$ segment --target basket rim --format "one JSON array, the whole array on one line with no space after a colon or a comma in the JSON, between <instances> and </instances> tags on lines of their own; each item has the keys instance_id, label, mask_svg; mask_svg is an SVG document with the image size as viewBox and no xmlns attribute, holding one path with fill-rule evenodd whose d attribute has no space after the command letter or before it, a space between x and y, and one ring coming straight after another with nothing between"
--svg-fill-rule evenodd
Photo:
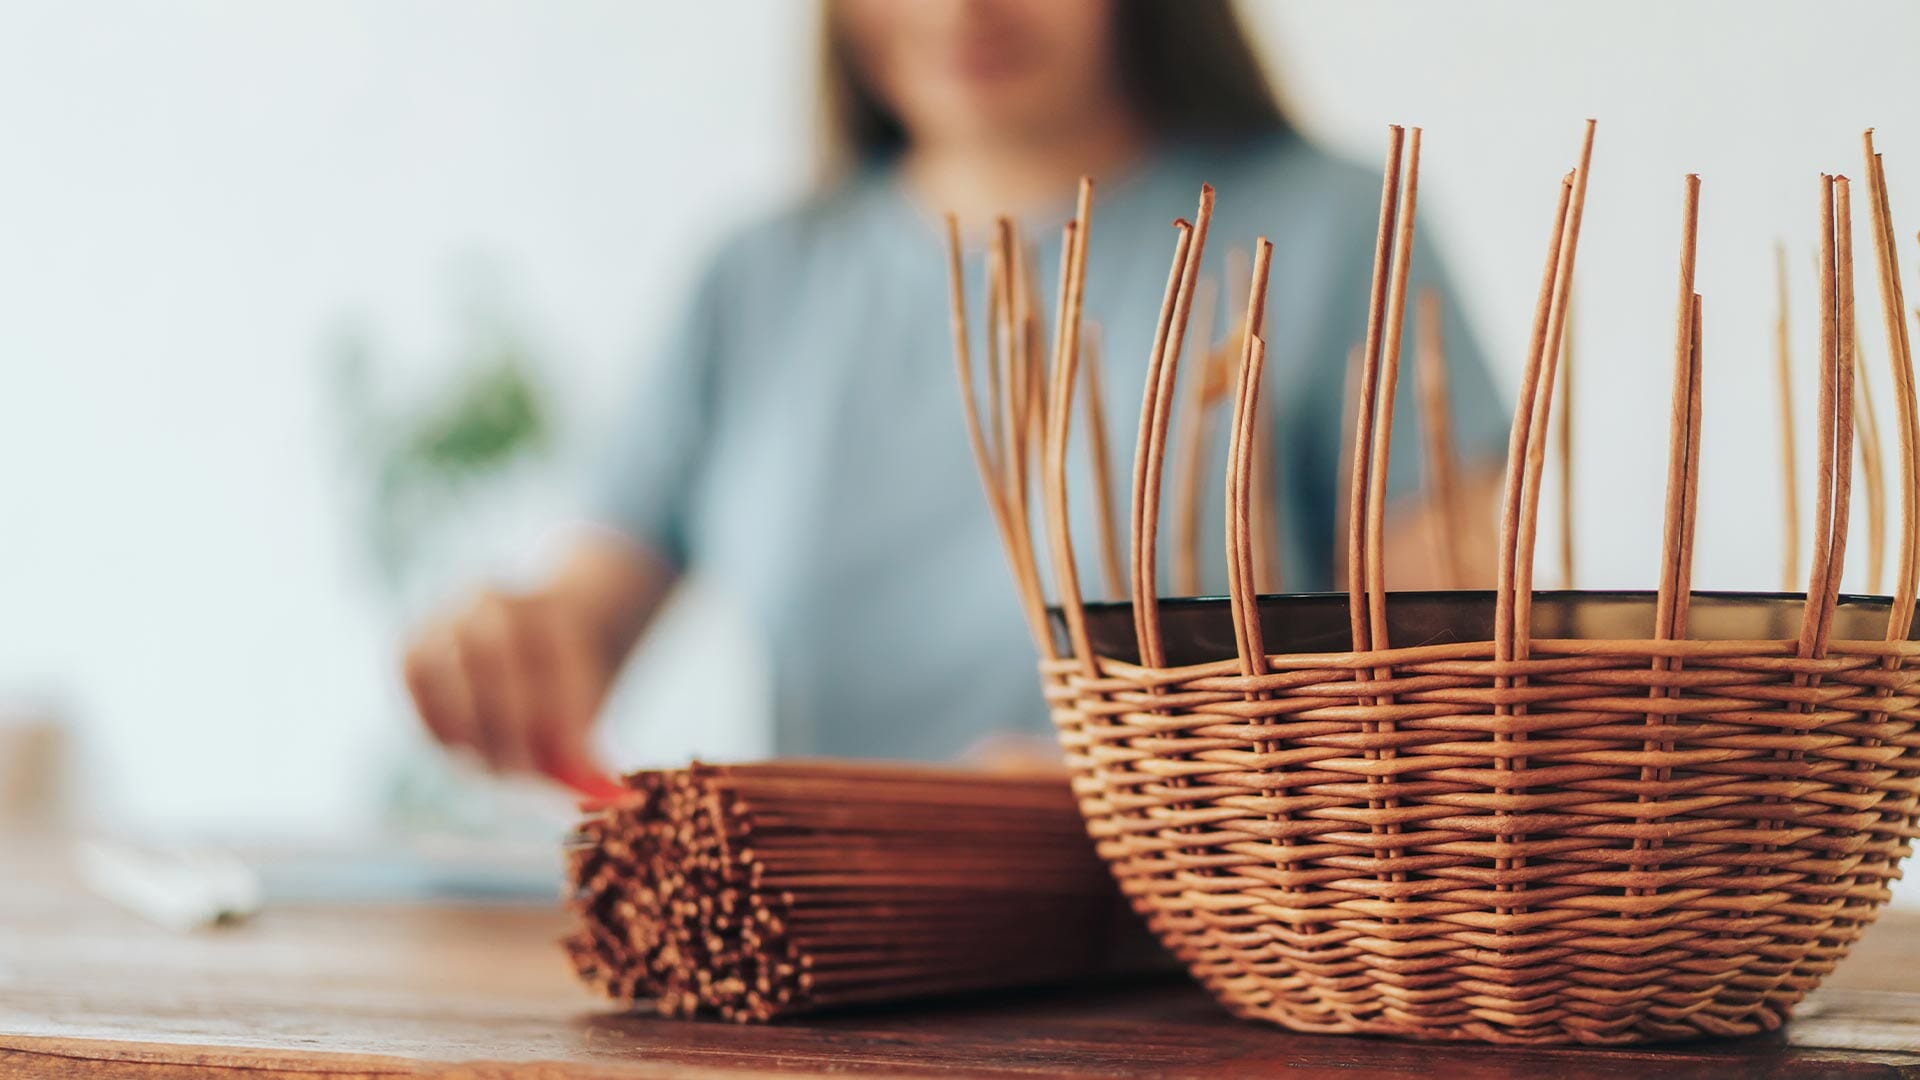
<instances>
[{"instance_id":1,"label":"basket rim","mask_svg":"<svg viewBox=\"0 0 1920 1080\"><path fill-rule=\"evenodd\" d=\"M1659 597L1655 590L1535 590L1531 639L1629 641L1654 640ZM1385 613L1392 643L1384 648L1495 641L1499 591L1483 590L1407 590L1386 595ZM1700 589L1689 594L1694 625L1678 640L1721 643L1745 641L1774 643L1795 638L1808 603L1805 593ZM1254 608L1263 627L1264 655L1344 655L1354 652L1348 592L1262 594ZM1218 661L1236 655L1232 602L1228 597L1201 596L1162 599L1154 614L1166 654L1162 667L1179 668ZM1136 613L1128 600L1085 603L1081 616L1092 655L1139 663ZM1841 594L1835 601L1832 641L1883 642L1895 599L1881 594ZM1056 605L1048 610L1047 621L1062 656L1076 655L1065 611Z\"/></svg>"},{"instance_id":2,"label":"basket rim","mask_svg":"<svg viewBox=\"0 0 1920 1080\"><path fill-rule=\"evenodd\" d=\"M1657 600L1657 591L1650 589L1536 589L1531 591L1536 600ZM1805 602L1807 595L1804 591L1728 590L1693 589L1689 594L1693 599ZM1388 600L1413 597L1431 601L1448 599L1483 601L1497 598L1498 589L1415 589L1393 590L1385 594ZM1257 594L1256 600L1263 606L1293 602L1346 602L1351 595L1345 590L1323 590ZM1200 608L1231 603L1230 597L1224 594L1208 594L1195 596L1157 598L1159 608ZM1890 607L1895 597L1888 594L1837 593L1837 603ZM1089 612L1130 610L1134 604L1127 600L1085 600L1080 606ZM1064 610L1059 604L1048 604L1046 610L1051 617L1060 618Z\"/></svg>"}]
</instances>

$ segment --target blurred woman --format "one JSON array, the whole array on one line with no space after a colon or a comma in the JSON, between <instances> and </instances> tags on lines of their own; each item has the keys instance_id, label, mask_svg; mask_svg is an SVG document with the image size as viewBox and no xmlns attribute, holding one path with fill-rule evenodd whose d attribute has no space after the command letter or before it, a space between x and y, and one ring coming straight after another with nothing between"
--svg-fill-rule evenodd
<instances>
[{"instance_id":1,"label":"blurred woman","mask_svg":"<svg viewBox=\"0 0 1920 1080\"><path fill-rule=\"evenodd\" d=\"M802 205L740 233L711 260L665 353L649 365L601 479L594 516L611 529L579 547L546 587L520 596L488 592L421 632L406 657L407 682L428 729L445 745L471 748L500 770L538 770L585 788L604 782L588 734L610 684L677 580L694 567L744 599L770 655L779 753L942 759L999 732L1045 730L1031 647L968 449L950 355L939 213L952 210L975 240L996 214L1015 214L1028 237L1056 238L1082 173L1096 180L1085 310L1103 328L1108 415L1130 432L1174 239L1171 219L1191 214L1203 181L1219 190L1205 272L1220 279L1228 249L1274 239L1267 326L1270 409L1285 580L1290 588L1329 588L1346 353L1363 333L1379 194L1378 172L1335 162L1306 143L1285 119L1226 0L831 0L823 24L831 177ZM1506 419L1425 236L1416 243L1413 278L1447 296L1454 429L1469 475L1488 476L1504 450ZM1404 436L1394 456L1391 490L1403 497L1417 490L1418 450ZM1057 254L1042 242L1033 271L1045 283L1057 273ZM1411 431L1410 378L1399 414ZM975 250L966 269L977 284L983 257ZM1219 557L1206 586L1225 581Z\"/></svg>"}]
</instances>

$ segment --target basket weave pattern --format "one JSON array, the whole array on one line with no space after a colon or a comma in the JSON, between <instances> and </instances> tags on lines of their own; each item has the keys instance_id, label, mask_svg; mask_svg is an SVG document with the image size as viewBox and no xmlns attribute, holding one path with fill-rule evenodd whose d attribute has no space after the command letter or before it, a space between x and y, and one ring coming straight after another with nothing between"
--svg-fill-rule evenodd
<instances>
[{"instance_id":1,"label":"basket weave pattern","mask_svg":"<svg viewBox=\"0 0 1920 1080\"><path fill-rule=\"evenodd\" d=\"M1490 643L1408 648L1358 655L1272 657L1268 676L1243 676L1234 662L1159 670L1102 658L1092 679L1075 659L1042 665L1057 730L1075 768L1077 793L1100 853L1157 935L1234 1012L1301 1030L1527 1042L1613 1042L1769 1031L1842 957L1882 902L1914 835L1920 759L1914 716L1920 675L1886 663L1920 653L1911 643L1831 642L1826 659L1797 659L1785 642L1535 641L1531 660L1494 662ZM1685 655L1680 671L1655 671L1654 659Z\"/></svg>"}]
</instances>

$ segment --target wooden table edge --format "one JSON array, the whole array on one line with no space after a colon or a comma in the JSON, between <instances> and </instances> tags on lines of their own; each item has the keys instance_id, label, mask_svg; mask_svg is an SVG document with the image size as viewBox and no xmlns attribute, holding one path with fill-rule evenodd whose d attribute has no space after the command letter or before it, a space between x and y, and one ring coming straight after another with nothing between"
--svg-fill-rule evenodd
<instances>
[{"instance_id":1,"label":"wooden table edge","mask_svg":"<svg viewBox=\"0 0 1920 1080\"><path fill-rule=\"evenodd\" d=\"M395 1077L455 1080L648 1080L672 1078L695 1080L766 1080L766 1071L699 1064L686 1061L636 1059L615 1064L552 1059L515 1061L481 1060L458 1062L417 1059L400 1056L304 1049L22 1035L0 1034L0 1076L67 1076L80 1080L165 1080L191 1074L237 1078L258 1077L282 1080L378 1080ZM861 1071L860 1080L921 1080L908 1074Z\"/></svg>"}]
</instances>

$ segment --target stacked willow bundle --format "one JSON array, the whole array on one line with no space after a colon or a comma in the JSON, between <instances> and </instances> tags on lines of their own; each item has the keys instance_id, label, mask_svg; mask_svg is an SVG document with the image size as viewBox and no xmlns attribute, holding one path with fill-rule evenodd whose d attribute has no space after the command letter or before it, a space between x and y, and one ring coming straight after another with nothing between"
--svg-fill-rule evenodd
<instances>
[{"instance_id":1,"label":"stacked willow bundle","mask_svg":"<svg viewBox=\"0 0 1920 1080\"><path fill-rule=\"evenodd\" d=\"M1093 851L1070 793L1059 776L1005 776L927 767L806 762L702 767L630 774L631 796L592 814L570 844L569 875L582 928L564 943L582 979L620 1002L651 1000L664 1016L711 1013L742 1023L848 1004L1056 981L1099 971L1111 955L1126 911Z\"/></svg>"},{"instance_id":2,"label":"stacked willow bundle","mask_svg":"<svg viewBox=\"0 0 1920 1080\"><path fill-rule=\"evenodd\" d=\"M980 396L973 377L956 230L950 229L955 358L974 452L1040 658L1040 676L1096 847L1150 927L1227 1009L1297 1030L1530 1043L1622 1043L1772 1031L1842 958L1876 916L1920 830L1920 644L1911 640L1920 599L1920 401L1882 157L1865 138L1864 197L1892 377L1897 455L1862 459L1873 532L1876 476L1900 497L1898 541L1891 596L1841 597L1855 454L1856 382L1853 184L1832 174L1819 177L1819 341L1810 565L1787 557L1798 595L1696 593L1692 583L1701 472L1704 314L1695 271L1701 181L1685 178L1657 588L1634 593L1537 595L1534 547L1594 137L1589 122L1576 168L1562 178L1512 420L1491 592L1388 593L1385 503L1418 187L1421 132L1391 128L1364 339L1356 361L1345 462L1344 596L1261 596L1260 409L1271 243L1259 240L1236 340L1225 496L1228 598L1162 601L1157 583L1161 485L1181 357L1214 208L1205 186L1193 221L1176 220L1171 269L1146 367L1132 493L1125 603L1088 603L1077 567L1065 469L1082 357L1079 342L1091 185L1063 231L1058 316L1049 373L1026 345L1046 337L990 302L986 384L1026 389ZM988 291L1006 296L1022 258L1002 235L988 262ZM1209 351L1200 360L1193 416L1227 399ZM1042 575L1034 533L1043 532L1052 574ZM1872 443L1875 423L1862 392L1860 425Z\"/></svg>"}]
</instances>

